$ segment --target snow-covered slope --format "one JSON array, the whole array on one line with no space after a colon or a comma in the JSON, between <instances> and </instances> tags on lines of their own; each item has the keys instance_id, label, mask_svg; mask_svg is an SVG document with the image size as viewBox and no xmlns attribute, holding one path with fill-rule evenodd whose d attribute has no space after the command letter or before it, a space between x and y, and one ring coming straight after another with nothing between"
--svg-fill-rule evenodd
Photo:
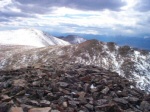
<instances>
[{"instance_id":1,"label":"snow-covered slope","mask_svg":"<svg viewBox=\"0 0 150 112\"><path fill-rule=\"evenodd\" d=\"M57 38L53 36L51 36L39 30L33 29L29 28L31 29L23 29L8 31L0 31L0 44L9 45L26 45L39 47L43 47L51 45L70 45L70 43L63 40Z\"/></svg>"},{"instance_id":2,"label":"snow-covered slope","mask_svg":"<svg viewBox=\"0 0 150 112\"><path fill-rule=\"evenodd\" d=\"M79 36L75 35L69 35L63 38L62 39L71 43L72 44L78 44L86 41L87 40Z\"/></svg>"},{"instance_id":3,"label":"snow-covered slope","mask_svg":"<svg viewBox=\"0 0 150 112\"><path fill-rule=\"evenodd\" d=\"M58 46L54 47L52 46L33 50L16 54L12 56L12 55L2 60L0 60L0 69L11 69L11 68L15 69L28 66L29 65L47 64L51 63L51 60L55 60L59 62L68 61L66 62L74 63L78 63L88 65L94 65L107 69L111 71L116 72L131 81L135 82L137 87L148 92L150 92L150 52L142 50L137 50L132 48L128 46L121 46L123 47L118 46L114 43L106 43L100 42L96 40L89 40L80 44L79 44L67 46Z\"/></svg>"}]
</instances>

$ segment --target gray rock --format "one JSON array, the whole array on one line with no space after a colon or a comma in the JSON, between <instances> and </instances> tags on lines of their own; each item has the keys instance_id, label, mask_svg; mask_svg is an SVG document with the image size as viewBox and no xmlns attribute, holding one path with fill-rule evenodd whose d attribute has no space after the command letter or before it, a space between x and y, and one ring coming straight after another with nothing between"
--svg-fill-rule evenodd
<instances>
[{"instance_id":1,"label":"gray rock","mask_svg":"<svg viewBox=\"0 0 150 112\"><path fill-rule=\"evenodd\" d=\"M62 87L67 87L68 85L68 83L64 82L59 82L59 85Z\"/></svg>"},{"instance_id":2,"label":"gray rock","mask_svg":"<svg viewBox=\"0 0 150 112\"><path fill-rule=\"evenodd\" d=\"M99 99L98 101L97 99L96 105L100 105L98 106L108 103L108 100L104 99Z\"/></svg>"},{"instance_id":3,"label":"gray rock","mask_svg":"<svg viewBox=\"0 0 150 112\"><path fill-rule=\"evenodd\" d=\"M61 112L58 110L51 110L51 112Z\"/></svg>"},{"instance_id":4,"label":"gray rock","mask_svg":"<svg viewBox=\"0 0 150 112\"><path fill-rule=\"evenodd\" d=\"M1 95L0 98L2 101L10 101L11 99L12 98L7 95Z\"/></svg>"},{"instance_id":5,"label":"gray rock","mask_svg":"<svg viewBox=\"0 0 150 112\"><path fill-rule=\"evenodd\" d=\"M0 103L0 112L8 112L9 108L10 109L11 106L12 105L6 102L2 103Z\"/></svg>"},{"instance_id":6,"label":"gray rock","mask_svg":"<svg viewBox=\"0 0 150 112\"><path fill-rule=\"evenodd\" d=\"M19 86L24 87L26 83L27 82L23 79L16 79L18 80L14 80L13 85L15 86Z\"/></svg>"},{"instance_id":7,"label":"gray rock","mask_svg":"<svg viewBox=\"0 0 150 112\"><path fill-rule=\"evenodd\" d=\"M64 108L68 107L68 106L67 102L63 102L63 107L66 107Z\"/></svg>"},{"instance_id":8,"label":"gray rock","mask_svg":"<svg viewBox=\"0 0 150 112\"><path fill-rule=\"evenodd\" d=\"M113 100L118 103L127 104L129 102L125 100L126 99L120 98L114 98Z\"/></svg>"},{"instance_id":9,"label":"gray rock","mask_svg":"<svg viewBox=\"0 0 150 112\"><path fill-rule=\"evenodd\" d=\"M140 108L144 111L150 111L150 104L146 101L142 101L140 105Z\"/></svg>"},{"instance_id":10,"label":"gray rock","mask_svg":"<svg viewBox=\"0 0 150 112\"><path fill-rule=\"evenodd\" d=\"M49 106L50 106L50 101L45 100L41 100L40 103L41 106L46 106L44 107Z\"/></svg>"},{"instance_id":11,"label":"gray rock","mask_svg":"<svg viewBox=\"0 0 150 112\"><path fill-rule=\"evenodd\" d=\"M101 93L106 94L108 93L109 89L109 87L105 87L101 92Z\"/></svg>"},{"instance_id":12,"label":"gray rock","mask_svg":"<svg viewBox=\"0 0 150 112\"><path fill-rule=\"evenodd\" d=\"M128 101L135 103L139 101L139 98L135 97L130 97L129 96Z\"/></svg>"},{"instance_id":13,"label":"gray rock","mask_svg":"<svg viewBox=\"0 0 150 112\"><path fill-rule=\"evenodd\" d=\"M88 103L88 104L85 105L85 107L92 111L94 107L94 106Z\"/></svg>"},{"instance_id":14,"label":"gray rock","mask_svg":"<svg viewBox=\"0 0 150 112\"><path fill-rule=\"evenodd\" d=\"M35 100L28 100L27 103L34 106L39 106L39 103Z\"/></svg>"},{"instance_id":15,"label":"gray rock","mask_svg":"<svg viewBox=\"0 0 150 112\"><path fill-rule=\"evenodd\" d=\"M71 106L75 106L80 103L77 101L68 101L68 102Z\"/></svg>"},{"instance_id":16,"label":"gray rock","mask_svg":"<svg viewBox=\"0 0 150 112\"><path fill-rule=\"evenodd\" d=\"M10 107L12 108L8 111L11 112L23 112L23 111L22 107Z\"/></svg>"},{"instance_id":17,"label":"gray rock","mask_svg":"<svg viewBox=\"0 0 150 112\"><path fill-rule=\"evenodd\" d=\"M44 108L33 108L28 111L29 112L49 112L51 109L51 107L46 107Z\"/></svg>"}]
</instances>

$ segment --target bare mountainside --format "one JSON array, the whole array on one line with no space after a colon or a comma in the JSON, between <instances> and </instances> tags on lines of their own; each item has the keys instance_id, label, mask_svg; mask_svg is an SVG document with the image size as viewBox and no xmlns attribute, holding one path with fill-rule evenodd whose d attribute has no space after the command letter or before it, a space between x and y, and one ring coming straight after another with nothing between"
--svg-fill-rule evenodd
<instances>
[{"instance_id":1,"label":"bare mountainside","mask_svg":"<svg viewBox=\"0 0 150 112\"><path fill-rule=\"evenodd\" d=\"M137 87L148 92L150 92L150 54L148 51L138 50L133 49L128 46L124 46L120 47L118 46L114 43L106 43L100 42L96 40L89 40L85 42L77 45L61 46L53 46L42 48L36 49L29 51L20 53L20 52L4 58L3 60L0 60L0 68L3 69L16 69L25 67L31 65L45 64L49 64L50 63L52 59L57 61L58 63L60 62L67 61L70 63L79 63L87 65L93 65L97 66L116 72L131 81L135 82Z\"/></svg>"}]
</instances>

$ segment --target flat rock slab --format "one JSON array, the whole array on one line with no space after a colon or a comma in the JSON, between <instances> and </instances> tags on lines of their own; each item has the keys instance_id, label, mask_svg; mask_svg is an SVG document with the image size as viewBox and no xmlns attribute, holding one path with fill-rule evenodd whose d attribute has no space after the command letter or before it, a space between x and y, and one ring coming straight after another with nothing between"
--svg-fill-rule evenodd
<instances>
[{"instance_id":1,"label":"flat rock slab","mask_svg":"<svg viewBox=\"0 0 150 112\"><path fill-rule=\"evenodd\" d=\"M50 107L46 107L44 108L33 108L28 111L29 112L48 112L52 109Z\"/></svg>"},{"instance_id":2,"label":"flat rock slab","mask_svg":"<svg viewBox=\"0 0 150 112\"><path fill-rule=\"evenodd\" d=\"M11 112L23 112L23 111L22 107L10 107L12 108L8 111Z\"/></svg>"}]
</instances>

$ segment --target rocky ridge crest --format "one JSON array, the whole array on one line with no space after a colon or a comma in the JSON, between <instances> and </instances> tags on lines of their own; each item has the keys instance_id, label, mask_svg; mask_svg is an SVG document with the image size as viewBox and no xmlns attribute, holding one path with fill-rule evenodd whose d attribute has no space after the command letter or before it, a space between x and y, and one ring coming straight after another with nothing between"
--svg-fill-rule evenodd
<instances>
[{"instance_id":1,"label":"rocky ridge crest","mask_svg":"<svg viewBox=\"0 0 150 112\"><path fill-rule=\"evenodd\" d=\"M148 92L150 92L150 52L142 50L136 49L134 49L128 46L118 46L114 43L112 42L108 43L100 42L96 40L89 40L87 41L77 45L61 46L51 46L42 48L34 49L29 50L24 52L19 52L15 54L9 56L9 55L0 60L0 69L16 69L34 65L40 63L44 64L48 64L50 63L52 59L58 62L68 61L70 63L80 63L86 65L92 65L104 68L105 69L116 72L132 82L135 82L137 87Z\"/></svg>"}]
</instances>

